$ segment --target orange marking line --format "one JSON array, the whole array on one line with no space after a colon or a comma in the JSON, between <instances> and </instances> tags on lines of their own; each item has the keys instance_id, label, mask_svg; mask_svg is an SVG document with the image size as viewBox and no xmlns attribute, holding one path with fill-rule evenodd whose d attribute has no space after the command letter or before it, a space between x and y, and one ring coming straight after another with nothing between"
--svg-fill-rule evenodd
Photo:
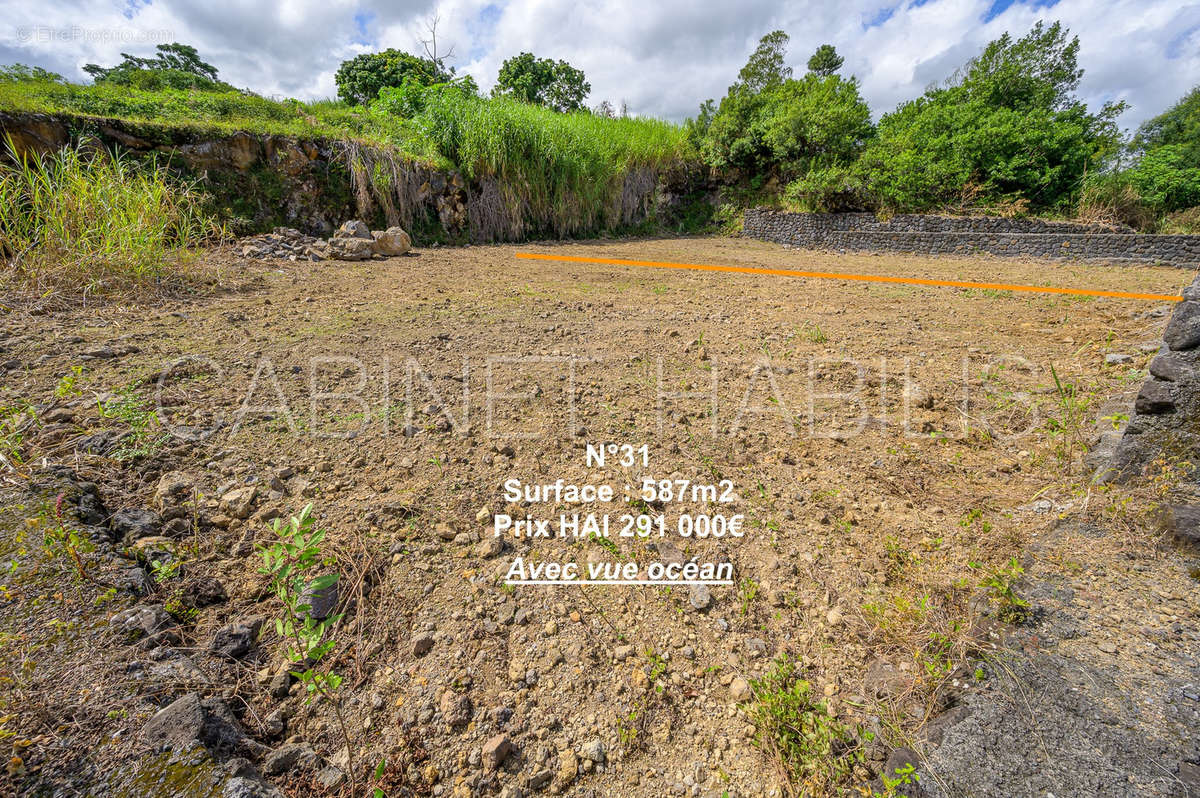
<instances>
[{"instance_id":1,"label":"orange marking line","mask_svg":"<svg viewBox=\"0 0 1200 798\"><path fill-rule=\"evenodd\" d=\"M611 258L603 258L518 252L515 256L519 259L571 262L739 273L899 284L1000 290L1067 295L1089 296L1166 301L1181 301L1183 296L1114 291L1032 286L1012 284L988 283L888 276L822 272L722 265L651 261Z\"/></svg>"}]
</instances>

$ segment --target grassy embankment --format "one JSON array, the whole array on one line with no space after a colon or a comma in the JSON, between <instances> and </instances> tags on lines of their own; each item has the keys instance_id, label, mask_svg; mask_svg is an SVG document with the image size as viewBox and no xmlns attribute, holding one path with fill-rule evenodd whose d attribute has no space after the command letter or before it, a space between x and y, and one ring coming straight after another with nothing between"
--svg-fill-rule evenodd
<instances>
[{"instance_id":1,"label":"grassy embankment","mask_svg":"<svg viewBox=\"0 0 1200 798\"><path fill-rule=\"evenodd\" d=\"M490 236L509 239L535 235L576 236L628 228L644 215L659 175L689 158L682 128L658 120L601 118L586 112L563 114L506 100L467 97L454 92L431 93L417 110L379 102L370 108L329 101L275 101L247 93L173 90L150 91L102 85L88 86L28 80L0 82L0 112L39 112L99 117L220 135L237 131L349 142L355 158L371 152L376 166L379 157L419 162L435 168L458 169L480 186L480 203L472 209L472 222ZM119 160L103 164L77 152L45 161L0 165L5 194L0 246L10 274L24 281L68 274L73 285L85 270L85 284L95 288L108 277L132 282L160 276L167 249L194 246L221 220L202 217L198 202L202 184L182 182L152 165L149 169ZM157 235L138 237L102 219L140 218L147 207L169 206L192 220L185 224L167 214ZM94 267L95 252L112 253ZM370 168L367 172L375 177L388 171Z\"/></svg>"}]
</instances>

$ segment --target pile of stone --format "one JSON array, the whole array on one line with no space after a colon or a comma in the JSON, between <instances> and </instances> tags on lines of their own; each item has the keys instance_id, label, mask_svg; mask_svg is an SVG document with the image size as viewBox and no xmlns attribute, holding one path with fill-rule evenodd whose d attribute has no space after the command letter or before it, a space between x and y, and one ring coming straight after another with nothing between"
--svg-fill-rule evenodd
<instances>
[{"instance_id":1,"label":"pile of stone","mask_svg":"<svg viewBox=\"0 0 1200 798\"><path fill-rule=\"evenodd\" d=\"M393 226L384 231L371 231L363 221L353 220L343 224L328 241L316 246L314 250L323 258L345 260L365 260L374 256L387 257L402 255L411 249L411 239L402 228Z\"/></svg>"},{"instance_id":2,"label":"pile of stone","mask_svg":"<svg viewBox=\"0 0 1200 798\"><path fill-rule=\"evenodd\" d=\"M318 238L306 235L296 229L287 227L275 227L271 233L256 235L244 238L239 242L242 256L256 259L277 258L295 261L302 260L319 260L320 256L315 253L313 248L323 242Z\"/></svg>"},{"instance_id":3,"label":"pile of stone","mask_svg":"<svg viewBox=\"0 0 1200 798\"><path fill-rule=\"evenodd\" d=\"M242 256L258 259L280 258L294 261L332 259L354 261L403 255L411 249L411 238L401 227L394 226L382 231L371 231L363 221L351 220L341 225L327 241L305 235L297 230L283 227L275 228L271 233L247 237L240 241Z\"/></svg>"}]
</instances>

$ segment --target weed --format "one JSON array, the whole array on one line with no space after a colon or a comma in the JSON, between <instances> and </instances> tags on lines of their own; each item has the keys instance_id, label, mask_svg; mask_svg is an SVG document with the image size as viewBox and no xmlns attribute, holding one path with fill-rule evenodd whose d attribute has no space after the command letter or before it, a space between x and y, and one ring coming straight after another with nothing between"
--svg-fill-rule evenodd
<instances>
[{"instance_id":1,"label":"weed","mask_svg":"<svg viewBox=\"0 0 1200 798\"><path fill-rule=\"evenodd\" d=\"M765 751L777 757L793 785L802 794L834 794L861 775L855 771L864 758L858 734L831 714L825 704L817 699L809 682L801 678L795 663L786 656L775 661L765 676L751 681L754 701L747 713L756 727L756 741ZM872 737L869 732L861 732L862 739L869 741Z\"/></svg>"},{"instance_id":2,"label":"weed","mask_svg":"<svg viewBox=\"0 0 1200 798\"><path fill-rule=\"evenodd\" d=\"M82 392L78 387L78 382L82 376L83 366L76 365L72 367L70 372L59 379L55 391L56 398L63 399L82 396Z\"/></svg>"},{"instance_id":3,"label":"weed","mask_svg":"<svg viewBox=\"0 0 1200 798\"><path fill-rule=\"evenodd\" d=\"M740 608L740 612L743 616L748 615L758 594L759 586L757 582L752 578L746 577L741 580L738 587L738 599Z\"/></svg>"},{"instance_id":4,"label":"weed","mask_svg":"<svg viewBox=\"0 0 1200 798\"><path fill-rule=\"evenodd\" d=\"M151 429L159 422L147 400L136 394L136 384L132 383L122 388L112 399L98 401L99 414L103 418L121 421L129 426L129 434L122 441L120 446L112 455L117 461L127 461L150 455L157 451L166 439L166 435L155 435Z\"/></svg>"},{"instance_id":5,"label":"weed","mask_svg":"<svg viewBox=\"0 0 1200 798\"><path fill-rule=\"evenodd\" d=\"M1069 471L1075 455L1076 451L1086 451L1087 447L1083 430L1091 400L1081 395L1076 385L1061 380L1053 364L1049 364L1054 384L1058 415L1047 419L1046 426L1048 433L1057 439L1055 453L1062 465Z\"/></svg>"},{"instance_id":6,"label":"weed","mask_svg":"<svg viewBox=\"0 0 1200 798\"><path fill-rule=\"evenodd\" d=\"M10 469L22 464L22 448L25 431L36 422L36 412L27 402L21 401L11 406L0 408L0 465Z\"/></svg>"},{"instance_id":7,"label":"weed","mask_svg":"<svg viewBox=\"0 0 1200 798\"><path fill-rule=\"evenodd\" d=\"M987 574L980 585L988 590L990 599L997 607L997 614L1001 621L1015 625L1024 622L1029 616L1031 604L1016 593L1014 585L1025 572L1014 555L1006 565Z\"/></svg>"},{"instance_id":8,"label":"weed","mask_svg":"<svg viewBox=\"0 0 1200 798\"><path fill-rule=\"evenodd\" d=\"M196 186L178 181L155 164L142 169L121 155L93 154L82 147L67 147L41 157L19 153L10 138L7 142L10 164L0 167L0 254L21 281L34 286L48 285L82 287L84 293L94 293L111 286L143 283L163 277L165 264L178 260L183 250L224 231L202 208L203 199Z\"/></svg>"}]
</instances>

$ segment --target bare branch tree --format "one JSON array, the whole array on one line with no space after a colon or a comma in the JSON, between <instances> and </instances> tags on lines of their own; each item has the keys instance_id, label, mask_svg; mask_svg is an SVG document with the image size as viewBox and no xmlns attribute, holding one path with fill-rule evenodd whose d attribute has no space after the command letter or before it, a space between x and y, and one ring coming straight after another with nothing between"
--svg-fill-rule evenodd
<instances>
[{"instance_id":1,"label":"bare branch tree","mask_svg":"<svg viewBox=\"0 0 1200 798\"><path fill-rule=\"evenodd\" d=\"M440 66L445 60L453 58L454 54L453 44L445 54L438 55L437 28L440 21L440 15L434 14L423 22L429 38L419 40L427 57L431 61Z\"/></svg>"}]
</instances>

